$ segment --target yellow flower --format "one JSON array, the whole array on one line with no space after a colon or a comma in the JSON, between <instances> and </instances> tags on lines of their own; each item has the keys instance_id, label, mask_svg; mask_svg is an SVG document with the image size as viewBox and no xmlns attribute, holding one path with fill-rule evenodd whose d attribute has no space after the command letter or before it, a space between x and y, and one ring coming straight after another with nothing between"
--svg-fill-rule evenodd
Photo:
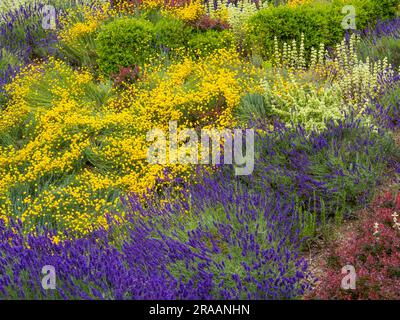
<instances>
[{"instance_id":1,"label":"yellow flower","mask_svg":"<svg viewBox=\"0 0 400 320\"><path fill-rule=\"evenodd\" d=\"M290 7L295 7L301 5L308 4L312 3L313 0L289 0L287 4Z\"/></svg>"},{"instance_id":2,"label":"yellow flower","mask_svg":"<svg viewBox=\"0 0 400 320\"><path fill-rule=\"evenodd\" d=\"M163 178L167 166L172 176L188 176L193 170L192 165L154 165L147 162L147 151L149 147L146 137L147 131L157 128L168 131L169 121L176 120L181 128L212 128L219 129L235 125L233 111L244 93L259 90L257 71L251 65L241 62L237 53L231 50L221 50L215 54L201 61L194 61L188 58L172 65L162 72L158 68L145 70L146 77L139 83L131 85L118 94L110 89L104 103L100 105L93 98L93 89L103 85L86 70L74 70L66 64L56 59L25 68L6 89L10 99L8 107L0 111L1 131L10 135L18 128L23 136L18 143L0 147L0 213L2 218L21 217L26 231L34 231L38 224L70 232L75 235L84 235L99 227L107 228L106 215L121 216L123 210L119 195L132 192L142 194L156 186L157 178ZM11 195L17 190L22 190L17 197Z\"/></svg>"},{"instance_id":3,"label":"yellow flower","mask_svg":"<svg viewBox=\"0 0 400 320\"><path fill-rule=\"evenodd\" d=\"M110 7L110 2L104 2L98 9L94 10L90 5L86 4L77 8L72 9L68 11L65 17L61 18L60 24L63 26L60 28L59 35L61 42L65 42L73 46L75 41L83 36L90 34L96 31L100 26L102 22L108 18L117 14L117 12Z\"/></svg>"},{"instance_id":4,"label":"yellow flower","mask_svg":"<svg viewBox=\"0 0 400 320\"><path fill-rule=\"evenodd\" d=\"M58 245L60 242L60 237L58 236L53 236L51 240L54 244Z\"/></svg>"},{"instance_id":5,"label":"yellow flower","mask_svg":"<svg viewBox=\"0 0 400 320\"><path fill-rule=\"evenodd\" d=\"M171 13L176 17L186 22L190 22L195 21L200 17L205 14L205 8L201 0L193 0L186 4L186 3L182 6L167 6L164 10Z\"/></svg>"}]
</instances>

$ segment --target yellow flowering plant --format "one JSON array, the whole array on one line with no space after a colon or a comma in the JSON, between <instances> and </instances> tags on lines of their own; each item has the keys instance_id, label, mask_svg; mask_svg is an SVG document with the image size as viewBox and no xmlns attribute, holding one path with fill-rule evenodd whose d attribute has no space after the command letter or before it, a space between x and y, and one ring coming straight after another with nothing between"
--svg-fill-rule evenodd
<instances>
[{"instance_id":1,"label":"yellow flowering plant","mask_svg":"<svg viewBox=\"0 0 400 320\"><path fill-rule=\"evenodd\" d=\"M58 48L66 60L75 65L84 66L94 68L96 64L97 53L95 41L96 36L99 29L102 24L109 19L123 14L122 10L117 10L111 7L110 2L96 1L92 5L84 4L76 8L67 10L65 14L60 17L60 27L58 31Z\"/></svg>"},{"instance_id":2,"label":"yellow flowering plant","mask_svg":"<svg viewBox=\"0 0 400 320\"><path fill-rule=\"evenodd\" d=\"M289 0L287 4L290 7L294 7L305 4L309 4L313 2L313 0Z\"/></svg>"},{"instance_id":3,"label":"yellow flowering plant","mask_svg":"<svg viewBox=\"0 0 400 320\"><path fill-rule=\"evenodd\" d=\"M9 104L0 114L1 131L0 138L0 212L3 219L20 216L27 230L32 231L38 226L70 231L76 234L86 234L98 226L106 226L106 216L120 212L121 203L119 197L122 193L131 192L142 194L155 187L157 178L162 178L166 169L175 174L183 176L191 171L191 165L167 165L149 164L146 157L149 144L146 140L147 131L157 128L167 131L169 121L177 121L180 128L220 128L231 127L235 122L233 111L244 93L257 87L258 75L252 66L242 63L235 51L221 50L217 53L199 62L188 58L164 70L160 68L146 71L141 82L133 84L118 92L109 84L101 82L85 69L74 70L63 62L55 59L25 68L6 89L10 97Z\"/></svg>"},{"instance_id":4,"label":"yellow flowering plant","mask_svg":"<svg viewBox=\"0 0 400 320\"><path fill-rule=\"evenodd\" d=\"M200 17L205 14L205 8L201 0L193 0L186 3L182 4L184 5L172 6L167 6L165 10L166 10L172 14L176 17L186 22L192 22L196 20Z\"/></svg>"},{"instance_id":5,"label":"yellow flowering plant","mask_svg":"<svg viewBox=\"0 0 400 320\"><path fill-rule=\"evenodd\" d=\"M101 24L105 20L117 12L112 10L110 2L98 2L96 7L93 8L93 4L91 5L85 4L73 9L69 9L65 15L60 17L60 27L59 36L62 41L71 44L82 36L93 33Z\"/></svg>"}]
</instances>

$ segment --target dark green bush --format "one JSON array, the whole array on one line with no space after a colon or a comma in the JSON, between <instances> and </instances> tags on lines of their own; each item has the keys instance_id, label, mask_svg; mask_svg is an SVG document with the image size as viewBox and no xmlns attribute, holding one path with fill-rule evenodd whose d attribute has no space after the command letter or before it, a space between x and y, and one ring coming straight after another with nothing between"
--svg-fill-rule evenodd
<instances>
[{"instance_id":1,"label":"dark green bush","mask_svg":"<svg viewBox=\"0 0 400 320\"><path fill-rule=\"evenodd\" d=\"M370 0L335 0L330 3L316 3L294 7L283 6L273 7L261 10L249 20L249 31L246 37L246 41L253 52L268 57L273 52L274 36L281 42L289 42L293 39L299 39L303 32L305 36L305 49L310 50L312 46L316 48L322 43L328 46L332 46L341 41L345 33L341 23L345 15L341 12L344 5L353 5L356 10L356 25L358 30L362 30L375 21L380 16L387 18L395 13L395 6L398 0L384 0L380 1Z\"/></svg>"},{"instance_id":2,"label":"dark green bush","mask_svg":"<svg viewBox=\"0 0 400 320\"><path fill-rule=\"evenodd\" d=\"M203 32L197 32L192 28L180 20L169 16L167 17L160 17L157 21L151 22L147 20L135 18L120 18L106 24L101 28L96 39L96 44L100 71L106 75L115 74L120 70L120 67L131 67L149 62L151 58L166 54L171 58L175 58L179 56L179 51L175 57L169 53L182 48L182 52L187 52L193 56L200 57L209 54L218 49L233 46L234 40L231 31L227 30L222 31L210 30Z\"/></svg>"},{"instance_id":3,"label":"dark green bush","mask_svg":"<svg viewBox=\"0 0 400 320\"><path fill-rule=\"evenodd\" d=\"M372 1L373 5L373 11L376 16L381 18L382 19L386 19L391 17L395 15L397 10L397 8L400 4L400 0L374 0Z\"/></svg>"},{"instance_id":4,"label":"dark green bush","mask_svg":"<svg viewBox=\"0 0 400 320\"><path fill-rule=\"evenodd\" d=\"M98 53L100 70L106 74L117 73L120 67L127 67L137 65L141 65L146 62L154 51L153 42L155 37L153 24L145 20L133 18L122 18L113 21L103 26L100 30L96 42Z\"/></svg>"}]
</instances>

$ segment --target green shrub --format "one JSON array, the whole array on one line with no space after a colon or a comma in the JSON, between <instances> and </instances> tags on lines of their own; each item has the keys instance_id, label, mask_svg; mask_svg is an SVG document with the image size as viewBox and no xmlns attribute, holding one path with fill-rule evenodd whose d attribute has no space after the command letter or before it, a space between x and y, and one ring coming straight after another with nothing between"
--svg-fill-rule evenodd
<instances>
[{"instance_id":1,"label":"green shrub","mask_svg":"<svg viewBox=\"0 0 400 320\"><path fill-rule=\"evenodd\" d=\"M189 40L188 45L189 50L192 54L196 56L200 56L207 55L219 49L231 47L234 43L234 37L231 31L229 30L218 31L214 30L208 30L204 32L193 34L192 38Z\"/></svg>"},{"instance_id":2,"label":"green shrub","mask_svg":"<svg viewBox=\"0 0 400 320\"><path fill-rule=\"evenodd\" d=\"M188 42L191 36L191 27L186 26L184 22L178 19L171 17L163 17L157 21L154 28L155 34L155 42L158 50L164 51L169 49L173 50L175 49L184 48Z\"/></svg>"},{"instance_id":3,"label":"green shrub","mask_svg":"<svg viewBox=\"0 0 400 320\"><path fill-rule=\"evenodd\" d=\"M192 27L188 26L183 22L173 17L162 17L153 23L147 20L135 18L120 18L106 24L101 28L97 37L95 45L97 49L98 59L98 64L101 72L107 75L118 72L121 67L132 67L136 65L142 65L151 61L151 58L166 54L171 58L178 57L180 48L185 52L197 57L201 57L209 54L218 49L229 47L233 46L234 40L233 33L229 30L220 31L212 30L208 30L204 32L195 32ZM175 51L175 55L170 53Z\"/></svg>"},{"instance_id":4,"label":"green shrub","mask_svg":"<svg viewBox=\"0 0 400 320\"><path fill-rule=\"evenodd\" d=\"M386 19L395 16L398 8L400 4L400 0L374 0L372 1L373 5L373 11L376 16L381 18L382 19Z\"/></svg>"},{"instance_id":5,"label":"green shrub","mask_svg":"<svg viewBox=\"0 0 400 320\"><path fill-rule=\"evenodd\" d=\"M286 6L271 7L261 10L249 20L249 27L246 38L247 45L249 45L254 53L261 54L265 57L270 56L273 51L274 41L274 36L281 42L289 42L293 39L299 39L302 33L306 35L305 48L307 52L313 47L317 49L321 42L328 46L332 46L341 41L345 33L341 23L345 16L342 12L342 8L346 5L353 5L356 10L356 24L358 31L367 27L369 23L376 21L379 16L388 17L394 14L395 5L399 0L378 1L383 3L379 5L373 0L335 0L328 4L316 3L294 7L294 8ZM385 4L385 8L380 6Z\"/></svg>"},{"instance_id":6,"label":"green shrub","mask_svg":"<svg viewBox=\"0 0 400 320\"><path fill-rule=\"evenodd\" d=\"M154 49L152 45L154 40L154 28L152 24L145 20L133 18L122 18L113 21L103 26L100 30L96 42L98 53L100 70L106 74L117 73L120 67L127 67L137 65L141 65L147 62Z\"/></svg>"}]
</instances>

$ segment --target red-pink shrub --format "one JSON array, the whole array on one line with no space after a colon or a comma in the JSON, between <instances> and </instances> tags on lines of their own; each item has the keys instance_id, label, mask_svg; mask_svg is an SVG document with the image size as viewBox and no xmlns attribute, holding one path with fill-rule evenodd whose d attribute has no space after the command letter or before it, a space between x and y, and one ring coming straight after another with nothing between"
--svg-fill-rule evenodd
<instances>
[{"instance_id":1,"label":"red-pink shrub","mask_svg":"<svg viewBox=\"0 0 400 320\"><path fill-rule=\"evenodd\" d=\"M313 293L311 298L328 299L400 299L400 215L400 196L399 192L395 198L389 191L383 195L379 196L362 218L358 227L343 238L330 252L323 270L319 285ZM341 289L342 279L346 276L340 272L345 265L354 265L356 274L356 289Z\"/></svg>"}]
</instances>

